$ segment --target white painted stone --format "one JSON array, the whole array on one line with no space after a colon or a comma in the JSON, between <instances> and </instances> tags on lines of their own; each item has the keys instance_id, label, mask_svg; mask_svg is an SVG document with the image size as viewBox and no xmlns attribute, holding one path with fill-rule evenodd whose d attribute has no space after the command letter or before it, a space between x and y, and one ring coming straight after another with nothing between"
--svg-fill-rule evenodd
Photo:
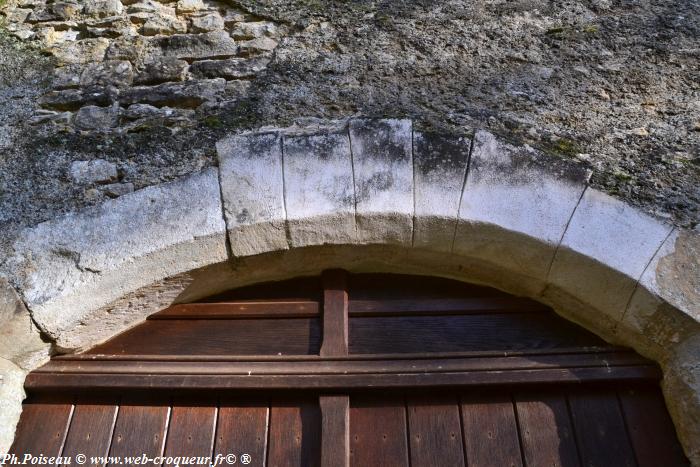
<instances>
[{"instance_id":1,"label":"white painted stone","mask_svg":"<svg viewBox=\"0 0 700 467\"><path fill-rule=\"evenodd\" d=\"M284 136L284 162L285 198L291 247L330 244L356 243L355 213L355 200L349 139L347 133L330 133L321 135L299 136Z\"/></svg>"},{"instance_id":2,"label":"white painted stone","mask_svg":"<svg viewBox=\"0 0 700 467\"><path fill-rule=\"evenodd\" d=\"M622 319L618 326L617 333L623 335L643 335L648 339L647 346L655 347L654 351L660 352L686 339L691 335L700 334L700 259L700 235L687 231L673 230L644 271L636 287Z\"/></svg>"},{"instance_id":3,"label":"white painted stone","mask_svg":"<svg viewBox=\"0 0 700 467\"><path fill-rule=\"evenodd\" d=\"M414 206L412 148L412 124L410 120L352 120L349 125L350 138L353 158L356 204L356 219L359 241L363 243L397 243L411 245L412 237Z\"/></svg>"},{"instance_id":4,"label":"white painted stone","mask_svg":"<svg viewBox=\"0 0 700 467\"><path fill-rule=\"evenodd\" d=\"M462 196L454 252L508 265L514 270L538 280L544 280L559 242L585 187L588 175L585 169L542 154L527 146L516 147L499 140L493 135L485 131L478 131L475 137L467 179Z\"/></svg>"},{"instance_id":5,"label":"white painted stone","mask_svg":"<svg viewBox=\"0 0 700 467\"><path fill-rule=\"evenodd\" d=\"M414 156L415 214L413 246L449 252L452 250L459 210L468 163L471 140L464 136L448 136L415 132L413 146Z\"/></svg>"},{"instance_id":6,"label":"white painted stone","mask_svg":"<svg viewBox=\"0 0 700 467\"><path fill-rule=\"evenodd\" d=\"M17 423L18 423L22 408L22 402L25 396L23 386L26 373L15 365L7 360L0 358L0 455L7 453L12 443Z\"/></svg>"},{"instance_id":7,"label":"white painted stone","mask_svg":"<svg viewBox=\"0 0 700 467\"><path fill-rule=\"evenodd\" d=\"M284 203L284 183L281 136L276 132L233 136L216 143L220 165L220 175L224 212L228 229L232 253L236 256L248 256L289 247L286 232L286 211Z\"/></svg>"},{"instance_id":8,"label":"white painted stone","mask_svg":"<svg viewBox=\"0 0 700 467\"><path fill-rule=\"evenodd\" d=\"M49 359L51 349L51 345L42 339L39 331L32 321L29 313L19 296L9 283L6 278L0 275L0 357L13 362L21 368L32 369Z\"/></svg>"},{"instance_id":9,"label":"white painted stone","mask_svg":"<svg viewBox=\"0 0 700 467\"><path fill-rule=\"evenodd\" d=\"M62 347L74 348L84 342L92 342L100 324L92 322L93 328L88 327L89 315L115 300L152 283L180 273L227 259L225 231L216 169L208 169L177 182L151 187L105 202L101 206L44 223L24 231L14 246L14 253L9 262L17 286L38 325Z\"/></svg>"},{"instance_id":10,"label":"white painted stone","mask_svg":"<svg viewBox=\"0 0 700 467\"><path fill-rule=\"evenodd\" d=\"M549 281L553 286L578 299L584 307L592 307L615 321L621 318L635 286L647 266L671 231L671 227L606 194L590 188L584 194L569 224L549 273Z\"/></svg>"}]
</instances>

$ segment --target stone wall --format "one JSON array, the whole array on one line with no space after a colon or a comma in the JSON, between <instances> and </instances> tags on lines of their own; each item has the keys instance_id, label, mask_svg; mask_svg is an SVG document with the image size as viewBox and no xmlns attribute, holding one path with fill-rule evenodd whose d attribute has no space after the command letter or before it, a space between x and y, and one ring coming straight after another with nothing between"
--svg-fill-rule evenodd
<instances>
[{"instance_id":1,"label":"stone wall","mask_svg":"<svg viewBox=\"0 0 700 467\"><path fill-rule=\"evenodd\" d=\"M40 97L33 123L52 123L84 130L138 131L153 125L177 126L191 123L198 108L215 107L221 100L234 99L244 93L252 78L264 69L286 28L221 2L209 0L140 0L103 0L77 1L17 0L12 7L6 7L7 29L18 38L33 42L56 60L50 90Z\"/></svg>"},{"instance_id":2,"label":"stone wall","mask_svg":"<svg viewBox=\"0 0 700 467\"><path fill-rule=\"evenodd\" d=\"M689 457L700 466L700 375L697 361L700 326L698 253L700 236L650 216L590 186L587 171L572 163L549 164L545 155L529 146L513 145L483 130L473 135L437 134L415 130L412 120L354 120L232 134L217 143L219 168L209 168L177 181L141 189L23 230L0 263L7 279L0 282L0 315L9 345L0 346L0 357L13 363L1 368L8 380L6 408L0 414L3 424L15 423L23 373L36 367L52 353L75 352L104 341L173 303L196 300L238 286L317 273L326 268L340 267L356 272L397 272L433 275L496 287L512 294L534 298L613 343L629 346L660 363L664 373L663 387L667 403ZM108 165L96 171L87 164L76 168L77 176L110 175Z\"/></svg>"}]
</instances>

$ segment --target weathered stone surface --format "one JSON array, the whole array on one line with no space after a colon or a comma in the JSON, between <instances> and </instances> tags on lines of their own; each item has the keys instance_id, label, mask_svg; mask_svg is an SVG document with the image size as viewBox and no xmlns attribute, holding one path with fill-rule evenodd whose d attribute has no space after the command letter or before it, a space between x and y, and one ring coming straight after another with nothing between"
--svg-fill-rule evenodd
<instances>
[{"instance_id":1,"label":"weathered stone surface","mask_svg":"<svg viewBox=\"0 0 700 467\"><path fill-rule=\"evenodd\" d=\"M120 87L132 85L133 77L133 69L130 61L120 60L110 60L105 62L91 64L87 65L81 75L80 81L80 85L85 87L104 86L116 86Z\"/></svg>"},{"instance_id":2,"label":"weathered stone surface","mask_svg":"<svg viewBox=\"0 0 700 467\"><path fill-rule=\"evenodd\" d=\"M0 453L4 453L8 452L13 440L16 426L18 422L22 408L21 404L25 396L23 386L26 373L15 365L0 357Z\"/></svg>"},{"instance_id":3,"label":"weathered stone surface","mask_svg":"<svg viewBox=\"0 0 700 467\"><path fill-rule=\"evenodd\" d=\"M160 107L166 106L188 108L195 108L206 102L217 100L224 91L226 86L225 79L210 79L212 80L190 81L179 83L166 83L151 87L136 87L130 88L121 93L119 99L121 104L125 105L129 105L137 103L142 103Z\"/></svg>"},{"instance_id":4,"label":"weathered stone surface","mask_svg":"<svg viewBox=\"0 0 700 467\"><path fill-rule=\"evenodd\" d=\"M39 101L42 105L50 109L61 110L76 110L83 106L89 105L105 106L111 104L111 97L109 93L103 90L95 89L88 90L78 89L67 89L63 90L50 92L41 97Z\"/></svg>"},{"instance_id":5,"label":"weathered stone surface","mask_svg":"<svg viewBox=\"0 0 700 467\"><path fill-rule=\"evenodd\" d=\"M218 58L226 58L235 56L238 50L234 40L224 31L216 31L208 33L195 35L176 35L154 39L154 43L156 47L155 52L156 56L161 55L167 57L172 57L189 61L196 60Z\"/></svg>"},{"instance_id":6,"label":"weathered stone surface","mask_svg":"<svg viewBox=\"0 0 700 467\"><path fill-rule=\"evenodd\" d=\"M691 232L674 230L668 237L646 268L640 279L617 330L618 335L644 335L647 339L646 346L655 353L662 353L693 335L700 333L700 256L700 236Z\"/></svg>"},{"instance_id":7,"label":"weathered stone surface","mask_svg":"<svg viewBox=\"0 0 700 467\"><path fill-rule=\"evenodd\" d=\"M91 0L87 2L86 1L83 9L83 13L90 16L103 17L107 17L121 14L123 10L123 3L119 0Z\"/></svg>"},{"instance_id":8,"label":"weathered stone surface","mask_svg":"<svg viewBox=\"0 0 700 467\"><path fill-rule=\"evenodd\" d=\"M178 12L184 12L182 13L193 12L204 8L204 4L202 0L178 0L177 4L177 8Z\"/></svg>"},{"instance_id":9,"label":"weathered stone surface","mask_svg":"<svg viewBox=\"0 0 700 467\"><path fill-rule=\"evenodd\" d=\"M194 16L190 18L190 31L196 33L202 33L220 30L224 29L225 25L222 16L217 12L209 12L199 16Z\"/></svg>"},{"instance_id":10,"label":"weathered stone surface","mask_svg":"<svg viewBox=\"0 0 700 467\"><path fill-rule=\"evenodd\" d=\"M420 248L424 247L440 251L452 252L460 203L467 170L471 140L463 136L452 136L415 132L413 143L415 198L415 216L413 245Z\"/></svg>"},{"instance_id":11,"label":"weathered stone surface","mask_svg":"<svg viewBox=\"0 0 700 467\"><path fill-rule=\"evenodd\" d=\"M116 181L118 177L117 169L115 164L101 159L86 161L76 161L71 164L70 170L70 174L74 181L81 184L108 183Z\"/></svg>"},{"instance_id":12,"label":"weathered stone surface","mask_svg":"<svg viewBox=\"0 0 700 467\"><path fill-rule=\"evenodd\" d=\"M103 60L108 47L110 46L110 42L104 38L96 38L92 39L85 39L74 42L66 42L58 45L51 50L52 53L61 64L83 64L93 62L97 62Z\"/></svg>"},{"instance_id":13,"label":"weathered stone surface","mask_svg":"<svg viewBox=\"0 0 700 467\"><path fill-rule=\"evenodd\" d=\"M368 243L377 241L401 243L411 245L412 239L414 205L413 188L412 127L410 120L352 120L349 129L353 159L356 201L356 218L359 242Z\"/></svg>"},{"instance_id":14,"label":"weathered stone surface","mask_svg":"<svg viewBox=\"0 0 700 467\"><path fill-rule=\"evenodd\" d=\"M116 127L119 122L120 111L119 107L114 105L109 107L87 106L82 108L76 112L74 119L74 123L77 128L87 130L104 130Z\"/></svg>"},{"instance_id":15,"label":"weathered stone surface","mask_svg":"<svg viewBox=\"0 0 700 467\"><path fill-rule=\"evenodd\" d=\"M258 22L238 22L231 32L232 38L239 40L248 40L263 37L277 37L279 34L279 30L274 23L266 21L262 21Z\"/></svg>"},{"instance_id":16,"label":"weathered stone surface","mask_svg":"<svg viewBox=\"0 0 700 467\"><path fill-rule=\"evenodd\" d=\"M257 57L249 59L234 58L221 60L208 60L195 62L190 66L189 71L192 75L198 78L224 78L229 80L238 79L253 78L267 66L270 60L268 57Z\"/></svg>"},{"instance_id":17,"label":"weathered stone surface","mask_svg":"<svg viewBox=\"0 0 700 467\"><path fill-rule=\"evenodd\" d=\"M355 200L351 152L347 132L317 135L284 137L284 181L287 218L291 247L300 247L308 245L339 244L356 243L355 210Z\"/></svg>"},{"instance_id":18,"label":"weathered stone surface","mask_svg":"<svg viewBox=\"0 0 700 467\"><path fill-rule=\"evenodd\" d=\"M228 229L232 253L236 256L246 256L289 248L286 232L286 213L285 209L281 136L276 133L264 133L229 137L217 143L224 212Z\"/></svg>"},{"instance_id":19,"label":"weathered stone surface","mask_svg":"<svg viewBox=\"0 0 700 467\"><path fill-rule=\"evenodd\" d=\"M589 187L585 192L570 221L549 273L549 280L554 286L582 300L584 307L593 308L614 321L618 321L622 316L636 284L643 272L671 231L671 227L658 221L615 199Z\"/></svg>"},{"instance_id":20,"label":"weathered stone surface","mask_svg":"<svg viewBox=\"0 0 700 467\"><path fill-rule=\"evenodd\" d=\"M273 51L277 46L279 42L267 37L263 37L245 41L243 41L238 43L238 49L241 55L245 56L249 56L268 53Z\"/></svg>"},{"instance_id":21,"label":"weathered stone surface","mask_svg":"<svg viewBox=\"0 0 700 467\"><path fill-rule=\"evenodd\" d=\"M469 169L460 208L460 219L455 237L454 252L479 257L503 264L510 264L514 270L524 272L526 276L544 281L556 249L577 204L586 186L588 174L583 167L572 164L558 163L528 147L516 147L499 140L493 135L481 130L476 135Z\"/></svg>"},{"instance_id":22,"label":"weathered stone surface","mask_svg":"<svg viewBox=\"0 0 700 467\"><path fill-rule=\"evenodd\" d=\"M101 188L104 193L111 198L116 198L126 194L134 192L134 187L133 183L116 183L107 185Z\"/></svg>"},{"instance_id":23,"label":"weathered stone surface","mask_svg":"<svg viewBox=\"0 0 700 467\"><path fill-rule=\"evenodd\" d=\"M216 169L209 169L180 181L144 189L104 203L96 208L76 213L27 229L15 243L13 257L8 260L8 267L37 324L62 348L73 349L98 342L117 327L130 325L122 320L108 326L90 320L86 314L96 313L115 300L148 285L196 268L226 260L225 230Z\"/></svg>"},{"instance_id":24,"label":"weathered stone surface","mask_svg":"<svg viewBox=\"0 0 700 467\"><path fill-rule=\"evenodd\" d=\"M142 33L147 36L164 35L179 34L187 32L187 24L182 20L174 16L164 15L148 15L141 29Z\"/></svg>"},{"instance_id":25,"label":"weathered stone surface","mask_svg":"<svg viewBox=\"0 0 700 467\"><path fill-rule=\"evenodd\" d=\"M134 82L137 84L148 85L161 84L170 81L184 81L188 65L186 61L173 58L161 58L154 62L148 63L144 66L143 70L136 75ZM209 77L218 77L216 76L206 76Z\"/></svg>"},{"instance_id":26,"label":"weathered stone surface","mask_svg":"<svg viewBox=\"0 0 700 467\"><path fill-rule=\"evenodd\" d=\"M32 369L49 359L51 345L42 339L39 331L32 321L29 312L14 289L10 285L5 277L0 275L0 360L5 359L24 369Z\"/></svg>"}]
</instances>

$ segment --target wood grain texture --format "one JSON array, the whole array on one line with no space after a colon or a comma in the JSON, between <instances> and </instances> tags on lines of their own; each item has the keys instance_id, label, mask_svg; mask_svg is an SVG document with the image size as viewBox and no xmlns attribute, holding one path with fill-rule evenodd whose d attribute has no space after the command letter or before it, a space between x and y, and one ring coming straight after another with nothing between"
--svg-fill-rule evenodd
<instances>
[{"instance_id":1,"label":"wood grain texture","mask_svg":"<svg viewBox=\"0 0 700 467\"><path fill-rule=\"evenodd\" d=\"M464 438L467 461L470 467L496 466L519 467L523 465L522 461L518 431L512 400L508 394L496 394L489 395L466 395L462 397L462 413Z\"/></svg>"},{"instance_id":2,"label":"wood grain texture","mask_svg":"<svg viewBox=\"0 0 700 467\"><path fill-rule=\"evenodd\" d=\"M188 402L174 402L172 407L165 446L165 456L174 458L182 456L191 457L206 457L211 456L214 439L214 434L216 415L216 406L211 404L205 405L182 405ZM175 467L176 464L164 463L163 467Z\"/></svg>"},{"instance_id":3,"label":"wood grain texture","mask_svg":"<svg viewBox=\"0 0 700 467\"><path fill-rule=\"evenodd\" d=\"M633 450L626 432L626 428L616 394L614 390L591 390L574 392L569 395L569 400L573 423L582 464L587 467L617 466L622 467L637 465Z\"/></svg>"},{"instance_id":4,"label":"wood grain texture","mask_svg":"<svg viewBox=\"0 0 700 467\"><path fill-rule=\"evenodd\" d=\"M234 454L238 456L242 454L248 454L252 457L249 466L258 467L264 467L266 463L268 436L269 406L267 402L256 402L248 399L246 400L231 401L222 403L219 409L214 456L220 455L225 456L229 454Z\"/></svg>"},{"instance_id":5,"label":"wood grain texture","mask_svg":"<svg viewBox=\"0 0 700 467\"><path fill-rule=\"evenodd\" d=\"M118 354L141 353L159 355L186 355L190 354L213 355L229 354L246 355L298 355L317 354L320 346L320 319L299 319L251 319L229 320L150 320L88 351L89 354Z\"/></svg>"},{"instance_id":6,"label":"wood grain texture","mask_svg":"<svg viewBox=\"0 0 700 467\"><path fill-rule=\"evenodd\" d=\"M63 452L63 457L70 457L72 462L64 465L69 466L76 466L75 458L76 454L84 454L87 458L107 456L110 446L114 427L118 411L118 397L113 400L93 401L88 399L84 402L80 401L75 407ZM91 466L101 466L105 463L96 463Z\"/></svg>"},{"instance_id":7,"label":"wood grain texture","mask_svg":"<svg viewBox=\"0 0 700 467\"><path fill-rule=\"evenodd\" d=\"M349 429L349 396L345 395L323 395L319 397L319 405L321 412L322 421L321 446L321 467L349 467L350 438Z\"/></svg>"},{"instance_id":8,"label":"wood grain texture","mask_svg":"<svg viewBox=\"0 0 700 467\"><path fill-rule=\"evenodd\" d=\"M618 391L628 431L637 460L640 467L666 466L670 467L681 466L689 466L689 461L685 456L676 435L675 429L667 411L662 395L658 387L643 386L635 388L629 388Z\"/></svg>"},{"instance_id":9,"label":"wood grain texture","mask_svg":"<svg viewBox=\"0 0 700 467\"><path fill-rule=\"evenodd\" d=\"M578 467L580 464L565 395L553 391L537 391L519 392L515 394L516 411L518 416L518 423L525 462L527 466L567 467Z\"/></svg>"},{"instance_id":10,"label":"wood grain texture","mask_svg":"<svg viewBox=\"0 0 700 467\"><path fill-rule=\"evenodd\" d=\"M544 311L549 310L546 306L532 300L514 297L476 297L472 298L447 298L368 300L350 300L349 305L349 316L381 316L404 315L439 315L462 314L481 314L492 311L517 313L522 312Z\"/></svg>"},{"instance_id":11,"label":"wood grain texture","mask_svg":"<svg viewBox=\"0 0 700 467\"><path fill-rule=\"evenodd\" d=\"M323 317L323 338L320 355L326 357L344 356L348 354L348 294L346 282L346 273L341 270L328 270L323 273L324 296Z\"/></svg>"},{"instance_id":12,"label":"wood grain texture","mask_svg":"<svg viewBox=\"0 0 700 467\"><path fill-rule=\"evenodd\" d=\"M409 463L407 435L406 410L403 398L395 399L354 398L351 402L350 417L350 465L354 467L364 467L372 465L387 467L407 467Z\"/></svg>"},{"instance_id":13,"label":"wood grain texture","mask_svg":"<svg viewBox=\"0 0 700 467\"><path fill-rule=\"evenodd\" d=\"M169 407L161 403L147 400L127 400L121 404L117 418L110 451L110 456L135 457L144 455L152 459L157 456L162 456L166 434L165 430L169 414ZM156 465L152 463L147 465Z\"/></svg>"},{"instance_id":14,"label":"wood grain texture","mask_svg":"<svg viewBox=\"0 0 700 467\"><path fill-rule=\"evenodd\" d=\"M447 352L500 350L504 351L534 349L552 349L575 346L592 346L604 344L599 338L584 330L549 313L535 313L498 313L471 315L445 316L414 316L404 317L350 318L350 353L356 354L427 352Z\"/></svg>"},{"instance_id":15,"label":"wood grain texture","mask_svg":"<svg viewBox=\"0 0 700 467\"><path fill-rule=\"evenodd\" d=\"M9 451L10 454L15 454L21 457L26 454L52 456L60 455L67 433L73 404L49 400L40 401L24 404L21 418L16 431L16 436L13 444Z\"/></svg>"},{"instance_id":16,"label":"wood grain texture","mask_svg":"<svg viewBox=\"0 0 700 467\"><path fill-rule=\"evenodd\" d=\"M150 316L148 320L197 319L247 319L264 317L269 318L305 318L318 317L320 313L319 303L314 301L270 300L264 301L246 301L232 302L177 304Z\"/></svg>"},{"instance_id":17,"label":"wood grain texture","mask_svg":"<svg viewBox=\"0 0 700 467\"><path fill-rule=\"evenodd\" d=\"M273 402L271 406L270 421L270 431L268 455L268 465L280 467L320 467L320 434L321 418L317 402L305 401L301 403L295 402Z\"/></svg>"},{"instance_id":18,"label":"wood grain texture","mask_svg":"<svg viewBox=\"0 0 700 467\"><path fill-rule=\"evenodd\" d=\"M431 467L437 465L444 467L461 467L465 465L459 405L457 399L450 397L414 397L407 400L410 441L411 467Z\"/></svg>"}]
</instances>

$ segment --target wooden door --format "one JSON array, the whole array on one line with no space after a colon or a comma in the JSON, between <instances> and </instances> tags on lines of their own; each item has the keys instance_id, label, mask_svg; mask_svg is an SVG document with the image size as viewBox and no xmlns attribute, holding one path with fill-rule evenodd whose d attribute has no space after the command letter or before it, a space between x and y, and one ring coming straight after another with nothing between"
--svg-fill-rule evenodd
<instances>
[{"instance_id":1,"label":"wooden door","mask_svg":"<svg viewBox=\"0 0 700 467\"><path fill-rule=\"evenodd\" d=\"M195 465L324 466L687 466L658 386L659 367L629 350L609 345L596 336L564 320L542 304L491 289L425 277L376 275L348 275L341 271L327 271L322 278L308 278L236 290L198 303L175 305L150 317L146 322L80 355L57 357L27 377L26 387L29 394L11 453L21 458L26 454L62 457L60 465Z\"/></svg>"}]
</instances>

